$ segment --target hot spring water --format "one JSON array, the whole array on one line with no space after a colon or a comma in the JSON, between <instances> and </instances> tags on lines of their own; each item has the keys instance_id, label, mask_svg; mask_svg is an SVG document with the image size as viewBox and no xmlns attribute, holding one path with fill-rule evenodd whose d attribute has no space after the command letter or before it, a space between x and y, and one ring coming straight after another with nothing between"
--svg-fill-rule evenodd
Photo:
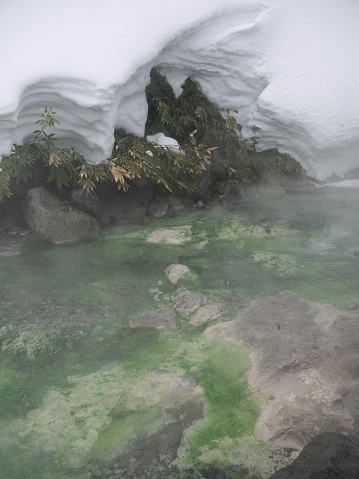
<instances>
[{"instance_id":1,"label":"hot spring water","mask_svg":"<svg viewBox=\"0 0 359 479\"><path fill-rule=\"evenodd\" d=\"M332 304L338 309L348 311L359 307L359 191L330 190L324 195L289 195L277 190L254 189L245 208L230 212L219 208L199 211L141 226L114 227L103 233L98 242L73 246L57 247L31 239L15 257L0 257L1 305L0 336L0 476L8 479L23 478L85 478L106 463L113 463L123 454L172 420L164 412L169 405L180 404L185 400L173 393L173 386L188 378L196 384L199 392L197 396L204 404L204 419L199 418L185 431L178 464L183 468L203 462L211 451L222 451L222 464L214 454L213 463L222 466L230 465L230 456L224 438L236 441L251 437L259 412L259 404L246 385L246 374L250 367L248 349L205 336L206 325L198 328L181 319L180 330L130 329L127 324L130 317L140 312L173 305L172 297L178 286L170 283L163 272L172 263L186 264L195 274L190 283L181 285L193 291L232 305L234 313L229 320L249 305L252 299L288 289L311 301ZM182 244L154 244L146 240L155 229L190 225L190 232Z\"/></svg>"}]
</instances>

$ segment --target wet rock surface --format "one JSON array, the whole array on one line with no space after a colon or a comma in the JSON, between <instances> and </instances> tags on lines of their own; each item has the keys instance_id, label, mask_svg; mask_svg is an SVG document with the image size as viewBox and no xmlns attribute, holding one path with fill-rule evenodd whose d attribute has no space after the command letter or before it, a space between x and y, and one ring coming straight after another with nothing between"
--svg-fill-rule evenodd
<instances>
[{"instance_id":1,"label":"wet rock surface","mask_svg":"<svg viewBox=\"0 0 359 479\"><path fill-rule=\"evenodd\" d=\"M229 304L223 303L213 303L215 304L210 304L199 309L191 319L191 324L195 326L199 326L210 322L224 317L232 313L232 309Z\"/></svg>"},{"instance_id":2,"label":"wet rock surface","mask_svg":"<svg viewBox=\"0 0 359 479\"><path fill-rule=\"evenodd\" d=\"M187 275L190 273L190 269L185 265L181 264L170 264L164 271L168 279L171 283L176 284Z\"/></svg>"},{"instance_id":3,"label":"wet rock surface","mask_svg":"<svg viewBox=\"0 0 359 479\"><path fill-rule=\"evenodd\" d=\"M168 210L169 209L168 204L165 198L159 195L155 195L149 206L147 213L148 216L158 219L163 217L167 214Z\"/></svg>"},{"instance_id":4,"label":"wet rock surface","mask_svg":"<svg viewBox=\"0 0 359 479\"><path fill-rule=\"evenodd\" d=\"M94 216L98 220L101 225L106 226L110 224L111 220L109 214L107 213L105 205L99 201L97 194L93 192L89 192L81 188L82 189L76 189L71 191L71 195L72 203L75 207L85 212Z\"/></svg>"},{"instance_id":5,"label":"wet rock surface","mask_svg":"<svg viewBox=\"0 0 359 479\"><path fill-rule=\"evenodd\" d=\"M156 478L171 479L227 479L228 477L224 472L214 467L208 467L193 469L180 470L175 462L185 429L190 426L193 422L203 418L204 410L204 406L202 402L194 401L189 401L177 407L169 407L165 409L166 413L172 416L173 422L167 425L141 442L119 460L115 462L93 470L89 476L90 479L100 478L123 479L152 479ZM251 479L256 479L254 475Z\"/></svg>"},{"instance_id":6,"label":"wet rock surface","mask_svg":"<svg viewBox=\"0 0 359 479\"><path fill-rule=\"evenodd\" d=\"M166 307L144 312L132 317L129 321L129 325L131 328L144 327L154 327L160 329L175 329L179 328L179 322L175 313L172 308Z\"/></svg>"},{"instance_id":7,"label":"wet rock surface","mask_svg":"<svg viewBox=\"0 0 359 479\"><path fill-rule=\"evenodd\" d=\"M359 404L357 400L359 392L359 315L345 314L308 301L289 291L283 291L276 295L255 300L250 307L232 322L216 326L212 329L236 344L246 343L250 345L252 366L249 376L250 387L264 398L261 414L256 427L257 435L267 442L283 447L303 448L318 433L328 431L357 435L359 431Z\"/></svg>"},{"instance_id":8,"label":"wet rock surface","mask_svg":"<svg viewBox=\"0 0 359 479\"><path fill-rule=\"evenodd\" d=\"M307 446L302 450L297 459L290 465L280 470L269 478L272 479L285 479L289 478L296 479L311 479L315 478L322 479L357 479L359 476L359 441L357 437L346 436L339 434L330 432L326 432L318 435L311 440Z\"/></svg>"},{"instance_id":9,"label":"wet rock surface","mask_svg":"<svg viewBox=\"0 0 359 479\"><path fill-rule=\"evenodd\" d=\"M201 306L206 303L206 296L200 293L194 293L188 290L178 291L174 298L175 302L174 308L180 315L188 317L192 314Z\"/></svg>"},{"instance_id":10,"label":"wet rock surface","mask_svg":"<svg viewBox=\"0 0 359 479\"><path fill-rule=\"evenodd\" d=\"M119 191L115 185L99 187L98 192L98 196L101 203L105 205L106 211L114 223L120 223L124 221L129 222L142 222L145 217L151 201L153 197L153 189L147 178L145 176L135 179L131 181L131 186L126 192L122 190Z\"/></svg>"},{"instance_id":11,"label":"wet rock surface","mask_svg":"<svg viewBox=\"0 0 359 479\"><path fill-rule=\"evenodd\" d=\"M99 224L95 218L88 214L70 207L54 194L42 187L37 187L29 190L23 204L23 212L26 221L36 236L42 239L59 245L75 243L82 240L94 240L99 236L100 230Z\"/></svg>"},{"instance_id":12,"label":"wet rock surface","mask_svg":"<svg viewBox=\"0 0 359 479\"><path fill-rule=\"evenodd\" d=\"M147 241L151 243L166 244L180 244L184 242L189 236L190 232L190 226L181 226L176 228L169 228L167 229L163 228L153 231L148 237Z\"/></svg>"}]
</instances>

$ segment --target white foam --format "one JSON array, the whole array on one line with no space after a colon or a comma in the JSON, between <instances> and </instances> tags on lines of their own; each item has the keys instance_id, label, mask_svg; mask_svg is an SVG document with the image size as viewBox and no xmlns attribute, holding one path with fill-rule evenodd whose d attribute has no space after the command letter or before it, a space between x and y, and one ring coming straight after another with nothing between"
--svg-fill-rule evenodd
<instances>
[{"instance_id":1,"label":"white foam","mask_svg":"<svg viewBox=\"0 0 359 479\"><path fill-rule=\"evenodd\" d=\"M2 73L0 77L0 155L10 154L12 143L21 143L34 129L42 106L51 103L62 125L56 131L63 145L75 147L89 160L95 163L105 160L111 154L114 127L142 136L148 110L144 93L151 68L156 65L166 76L178 95L187 76L197 81L209 99L221 109L239 109L238 119L243 126L242 134L250 136L253 123L262 128L260 145L262 149L275 147L296 157L311 175L323 180L335 174L340 176L359 164L359 63L357 59L359 3L351 0L302 0L288 4L288 0L264 0L260 2L245 0L150 1L86 0L53 2L12 0L0 3L0 57L2 61Z\"/></svg>"}]
</instances>

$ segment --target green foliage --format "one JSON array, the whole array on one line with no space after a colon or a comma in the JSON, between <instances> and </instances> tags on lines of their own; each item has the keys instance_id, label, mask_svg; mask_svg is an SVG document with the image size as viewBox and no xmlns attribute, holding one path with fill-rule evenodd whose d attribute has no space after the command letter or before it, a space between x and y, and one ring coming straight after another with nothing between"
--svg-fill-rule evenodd
<instances>
[{"instance_id":1,"label":"green foliage","mask_svg":"<svg viewBox=\"0 0 359 479\"><path fill-rule=\"evenodd\" d=\"M112 156L109 162L109 167L116 182L119 186L125 190L128 188L128 180L139 177L144 173L150 179L153 184L165 187L169 191L178 191L182 189L189 191L194 191L196 186L196 175L203 171L211 156L211 150L203 145L198 145L194 142L190 145L182 145L179 151L157 145L143 138L138 138L131 135L125 135L120 132L116 132L115 137L115 144Z\"/></svg>"},{"instance_id":2,"label":"green foliage","mask_svg":"<svg viewBox=\"0 0 359 479\"><path fill-rule=\"evenodd\" d=\"M60 125L51 106L45 106L43 114L36 124L40 128L33 132L33 138L22 145L15 145L11 155L2 159L0 171L0 201L6 196L11 196L12 183L27 182L32 178L34 168L38 165L48 171L47 181L55 184L58 189L65 187L81 187L88 191L93 191L101 181L115 182L119 189L128 190L131 181L145 174L152 183L171 192L187 191L192 192L197 189L198 175L209 169L211 177L217 179L236 178L245 183L250 183L261 177L270 170L278 174L298 178L304 176L305 172L293 158L286 154L257 152L259 127L252 126L253 137L246 139L240 138L241 127L237 121L238 110L226 110L227 114L224 119L219 112L202 94L194 81L188 79L184 82L182 95L177 99L170 84L154 69L151 73L151 82L146 89L149 110L146 128L146 135L160 132L177 140L181 148L177 149L157 145L142 138L115 132L115 143L111 158L99 165L90 165L83 156L72 148L60 148L55 145L57 139L54 133L48 133L48 129Z\"/></svg>"},{"instance_id":3,"label":"green foliage","mask_svg":"<svg viewBox=\"0 0 359 479\"><path fill-rule=\"evenodd\" d=\"M213 153L210 168L213 176L225 178L232 177L238 177L244 181L249 180L252 173L249 169L251 153L257 149L258 139L255 135L261 130L253 125L253 137L249 139L240 139L238 132L242 129L237 120L238 110L227 109L227 115L224 119L219 112L203 95L195 82L190 79L186 80L182 87L183 91L180 97L176 99L170 86L159 73L154 70L151 73L151 83L146 90L149 107L149 114L146 126L146 133L151 134L162 132L167 136L173 137L182 145L190 145L196 143L207 146Z\"/></svg>"},{"instance_id":4,"label":"green foliage","mask_svg":"<svg viewBox=\"0 0 359 479\"><path fill-rule=\"evenodd\" d=\"M177 192L181 190L194 191L196 187L195 176L204 170L209 161L213 149L197 143L193 133L189 136L188 144L184 144L179 150L175 150L149 142L144 138L139 138L132 135L125 135L120 132L115 132L115 143L112 155L106 162L98 165L90 165L83 156L72 148L59 148L54 144L57 139L53 133L49 133L45 130L61 123L54 117L55 113L50 105L45 107L44 112L36 124L40 125L40 129L34 131L34 138L23 145L16 145L12 154L2 160L0 175L0 201L5 196L11 196L11 179L14 179L17 185L20 181L27 183L36 164L43 165L48 171L47 181L55 183L58 189L65 187L81 187L88 191L93 191L99 182L112 181L118 185L118 189L127 190L132 179L139 178L144 174L156 185L161 186L172 192ZM163 121L168 121L165 104L159 99L159 111L161 108Z\"/></svg>"}]
</instances>

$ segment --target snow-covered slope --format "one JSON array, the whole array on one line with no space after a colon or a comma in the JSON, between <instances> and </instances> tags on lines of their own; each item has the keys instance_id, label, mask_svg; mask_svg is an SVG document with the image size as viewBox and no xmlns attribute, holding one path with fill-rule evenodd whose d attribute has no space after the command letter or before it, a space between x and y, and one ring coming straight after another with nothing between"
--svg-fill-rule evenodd
<instances>
[{"instance_id":1,"label":"snow-covered slope","mask_svg":"<svg viewBox=\"0 0 359 479\"><path fill-rule=\"evenodd\" d=\"M359 64L357 60L359 4L356 0L199 0L166 1L162 0L63 0L56 2L41 0L4 0L0 5L0 56L2 67L0 78L0 155L9 154L12 143L20 143L31 133L44 105L51 103L62 125L56 133L61 137L62 144L75 147L92 162L100 162L108 157L112 148L114 127L118 127L142 136L148 111L144 90L152 67L156 66L166 75L178 94L184 79L188 76L199 82L204 92L218 107L240 109L239 120L244 126L243 134L248 136L253 123L262 128L261 148L276 147L293 155L314 177L325 179L334 173L340 175L359 165Z\"/></svg>"}]
</instances>

